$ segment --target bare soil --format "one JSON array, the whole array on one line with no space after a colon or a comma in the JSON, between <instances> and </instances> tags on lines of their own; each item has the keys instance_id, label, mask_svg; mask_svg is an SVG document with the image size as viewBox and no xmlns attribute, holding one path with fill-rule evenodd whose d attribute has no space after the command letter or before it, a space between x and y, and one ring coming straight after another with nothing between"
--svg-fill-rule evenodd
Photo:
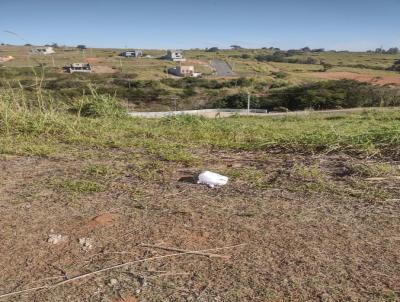
<instances>
[{"instance_id":1,"label":"bare soil","mask_svg":"<svg viewBox=\"0 0 400 302\"><path fill-rule=\"evenodd\" d=\"M60 155L49 158L2 156L0 160L0 268L0 294L51 284L85 273L121 263L172 253L164 250L142 247L143 243L190 250L200 250L245 243L245 246L215 252L231 258L210 258L198 255L184 255L141 263L106 272L53 288L7 297L4 301L292 301L398 301L400 294L400 196L399 163L390 158L375 160L340 154L323 155L252 152L192 151L205 159L200 166L186 166L180 163L162 162L139 150L80 150L80 156ZM202 168L230 175L230 182L224 187L213 189L195 184L195 176ZM49 234L60 234L69 238L65 243L51 244L47 242ZM79 238L91 238L94 247L86 252L78 242ZM99 187L77 186L77 181L96 182Z\"/></svg>"},{"instance_id":2,"label":"bare soil","mask_svg":"<svg viewBox=\"0 0 400 302\"><path fill-rule=\"evenodd\" d=\"M366 82L377 85L382 85L380 86L387 85L400 86L400 74L398 77L382 76L376 76L365 74L356 73L350 72L337 72L331 71L333 72L317 72L307 74L313 77L322 78L320 79L338 80L345 79L354 80L362 82Z\"/></svg>"},{"instance_id":3,"label":"bare soil","mask_svg":"<svg viewBox=\"0 0 400 302\"><path fill-rule=\"evenodd\" d=\"M98 65L93 65L92 67L93 73L102 74L104 74L115 73L119 71L116 69L111 68L113 67L102 65L104 66Z\"/></svg>"}]
</instances>

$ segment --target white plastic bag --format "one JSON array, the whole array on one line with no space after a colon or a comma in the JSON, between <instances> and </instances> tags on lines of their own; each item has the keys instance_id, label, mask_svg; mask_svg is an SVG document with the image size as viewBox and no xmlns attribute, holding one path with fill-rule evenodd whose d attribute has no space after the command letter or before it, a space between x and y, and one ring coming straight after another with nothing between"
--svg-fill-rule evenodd
<instances>
[{"instance_id":1,"label":"white plastic bag","mask_svg":"<svg viewBox=\"0 0 400 302\"><path fill-rule=\"evenodd\" d=\"M204 184L210 187L210 188L214 188L216 186L221 186L227 184L228 180L228 177L212 172L208 171L205 171L201 173L198 178L198 184Z\"/></svg>"}]
</instances>

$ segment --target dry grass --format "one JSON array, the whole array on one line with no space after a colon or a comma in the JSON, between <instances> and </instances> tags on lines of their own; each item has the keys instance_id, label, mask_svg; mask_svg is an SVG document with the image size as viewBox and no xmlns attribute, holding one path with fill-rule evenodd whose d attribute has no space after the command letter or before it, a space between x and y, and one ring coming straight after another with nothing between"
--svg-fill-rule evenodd
<instances>
[{"instance_id":1,"label":"dry grass","mask_svg":"<svg viewBox=\"0 0 400 302\"><path fill-rule=\"evenodd\" d=\"M390 177L399 174L398 162L360 159L343 154L306 156L282 153L213 151L199 149L194 153L205 160L197 167L165 161L136 149L84 149L80 152L92 154L86 160L65 155L49 159L33 157L2 156L0 177L2 204L1 285L1 293L52 283L54 277L72 276L129 261L167 254L169 252L141 247L142 242L191 250L204 249L247 242L246 247L224 252L232 260L210 259L196 255L191 255L123 268L49 290L13 297L6 301L95 301L101 299L110 301L133 295L140 301L209 301L217 299L224 301L304 301L308 300L335 301L397 301L399 288L398 263L399 233L398 182ZM192 183L191 177L204 168L228 174L232 179L226 187L212 190ZM68 236L68 242L58 245L50 245L45 241L51 232ZM105 190L82 190L76 179L103 184ZM94 248L86 253L79 245L78 238L92 238ZM93 218L110 212L114 217L105 224L91 222ZM366 177L382 175L388 176L385 182L369 182ZM69 185L54 186L54 177Z\"/></svg>"}]
</instances>

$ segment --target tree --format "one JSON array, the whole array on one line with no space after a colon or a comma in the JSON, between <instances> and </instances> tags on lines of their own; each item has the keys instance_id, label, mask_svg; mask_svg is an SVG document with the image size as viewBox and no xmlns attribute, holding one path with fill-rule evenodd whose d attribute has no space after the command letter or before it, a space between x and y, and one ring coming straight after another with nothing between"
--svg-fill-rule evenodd
<instances>
[{"instance_id":1,"label":"tree","mask_svg":"<svg viewBox=\"0 0 400 302\"><path fill-rule=\"evenodd\" d=\"M305 47L301 49L303 52L309 52L312 50L308 47Z\"/></svg>"},{"instance_id":2,"label":"tree","mask_svg":"<svg viewBox=\"0 0 400 302\"><path fill-rule=\"evenodd\" d=\"M321 61L321 65L323 66L323 70L321 71L325 72L332 68L333 66L333 65L324 61Z\"/></svg>"},{"instance_id":3,"label":"tree","mask_svg":"<svg viewBox=\"0 0 400 302\"><path fill-rule=\"evenodd\" d=\"M219 50L219 48L217 47L213 47L209 48L205 51L210 52L218 52Z\"/></svg>"},{"instance_id":4,"label":"tree","mask_svg":"<svg viewBox=\"0 0 400 302\"><path fill-rule=\"evenodd\" d=\"M392 71L399 71L400 73L400 60L396 60L398 61L395 61L393 65L389 68L388 69Z\"/></svg>"},{"instance_id":5,"label":"tree","mask_svg":"<svg viewBox=\"0 0 400 302\"><path fill-rule=\"evenodd\" d=\"M237 45L231 45L230 47L234 50L238 50L243 49L241 46Z\"/></svg>"},{"instance_id":6,"label":"tree","mask_svg":"<svg viewBox=\"0 0 400 302\"><path fill-rule=\"evenodd\" d=\"M399 52L399 48L395 47L389 49L385 52L388 54L398 54Z\"/></svg>"},{"instance_id":7,"label":"tree","mask_svg":"<svg viewBox=\"0 0 400 302\"><path fill-rule=\"evenodd\" d=\"M81 50L83 50L87 49L86 45L78 45L77 48Z\"/></svg>"}]
</instances>

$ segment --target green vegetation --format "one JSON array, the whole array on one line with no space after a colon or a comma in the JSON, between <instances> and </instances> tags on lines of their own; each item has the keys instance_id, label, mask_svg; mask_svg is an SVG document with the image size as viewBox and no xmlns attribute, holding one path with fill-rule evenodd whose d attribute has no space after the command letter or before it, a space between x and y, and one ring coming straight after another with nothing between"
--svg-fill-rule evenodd
<instances>
[{"instance_id":1,"label":"green vegetation","mask_svg":"<svg viewBox=\"0 0 400 302\"><path fill-rule=\"evenodd\" d=\"M396 103L388 99L396 95L393 88L376 88L372 85L396 85L400 83L398 69L400 55L393 50L365 53L327 51L305 47L303 49L283 51L275 48L261 49L246 49L234 44L231 50L208 51L204 50L188 50L184 52L188 60L187 64L194 65L196 70L203 73L204 77L200 79L181 79L167 75L165 71L177 63L160 59L166 52L159 50L145 50L150 58L133 59L119 57L120 49L97 49L57 48L55 54L50 56L27 56L30 47L5 46L0 46L2 53L14 56L15 60L3 63L0 72L0 88L23 89L27 99L36 99L39 90L41 97L52 99L55 107L67 107L78 112L82 105L83 114L99 114L91 112L101 110L82 101L82 96L92 95L94 89L99 96L106 95L118 100L131 110L142 111L158 111L212 108L217 106L243 108L243 96L249 92L259 97L253 97L255 108L274 109L284 107L290 110L308 108L316 109L361 106L365 104L383 105ZM227 61L237 76L226 79L215 76L209 63L213 58ZM62 67L73 62L90 62L97 71L93 74L62 74ZM330 79L341 79L341 77L369 82L371 86L357 87L356 83L331 82L319 84ZM364 100L355 100L349 94L360 91ZM347 73L338 76L332 73ZM383 101L377 100L383 94ZM366 93L372 92L371 99Z\"/></svg>"},{"instance_id":2,"label":"green vegetation","mask_svg":"<svg viewBox=\"0 0 400 302\"><path fill-rule=\"evenodd\" d=\"M200 160L190 151L200 146L206 147L251 150L274 148L280 148L304 151L340 149L357 152L377 153L397 151L400 140L400 114L397 110L381 112L367 111L363 114L357 114L346 116L321 116L314 114L304 117L269 118L243 117L224 119L207 119L190 116L174 117L157 120L136 119L120 115L120 108L115 115L115 105L102 106L99 112L95 110L83 115L78 112L72 113L68 107L54 107L51 100L39 99L31 103L23 93L9 89L1 89L0 94L0 137L1 153L49 155L67 150L74 151L74 146L110 148L143 148L162 160L182 162L188 164L196 164ZM114 104L113 98L94 95L84 97L82 103L87 102L110 101Z\"/></svg>"},{"instance_id":3,"label":"green vegetation","mask_svg":"<svg viewBox=\"0 0 400 302\"><path fill-rule=\"evenodd\" d=\"M279 108L285 108L288 110L294 110L315 109L313 110L364 107L375 107L400 106L400 91L396 89L375 86L364 83L348 80L342 80L340 81L331 81L308 84L275 90L258 97L254 95L251 99L251 104L252 108L268 109L270 111ZM240 93L227 96L225 98L214 103L214 107L219 108L246 108L248 97L247 93Z\"/></svg>"},{"instance_id":4,"label":"green vegetation","mask_svg":"<svg viewBox=\"0 0 400 302\"><path fill-rule=\"evenodd\" d=\"M70 180L66 179L68 180L60 180L55 182L56 187L60 188L67 191L77 193L93 193L102 191L103 189L101 185L93 181L87 180Z\"/></svg>"},{"instance_id":5,"label":"green vegetation","mask_svg":"<svg viewBox=\"0 0 400 302\"><path fill-rule=\"evenodd\" d=\"M388 69L394 71L399 71L400 73L400 60L396 60L398 61L394 62L393 66L392 66Z\"/></svg>"}]
</instances>

